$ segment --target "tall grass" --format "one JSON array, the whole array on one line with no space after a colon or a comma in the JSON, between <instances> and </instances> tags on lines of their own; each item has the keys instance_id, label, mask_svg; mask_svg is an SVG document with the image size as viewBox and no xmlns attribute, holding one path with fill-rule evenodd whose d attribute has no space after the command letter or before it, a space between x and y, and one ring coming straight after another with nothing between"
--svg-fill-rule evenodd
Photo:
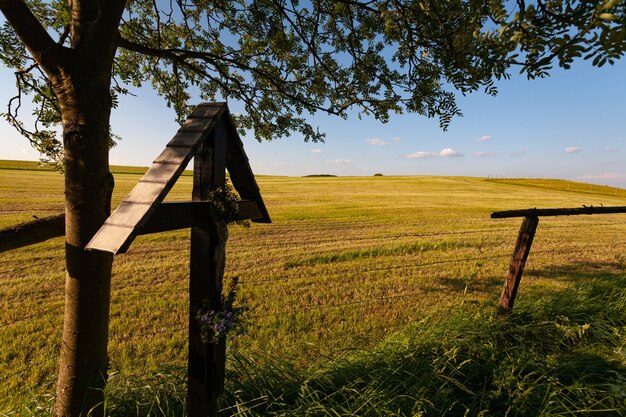
<instances>
[{"instance_id":1,"label":"tall grass","mask_svg":"<svg viewBox=\"0 0 626 417\"><path fill-rule=\"evenodd\" d=\"M467 308L451 310L449 318L423 320L392 336L375 349L348 353L341 359L319 363L304 372L297 372L287 362L277 361L270 367L257 369L253 360L238 357L228 378L229 386L223 401L223 415L254 416L434 416L564 416L585 415L626 416L626 276L600 276L591 282L517 306L509 317L496 317L482 308L471 310Z\"/></svg>"},{"instance_id":2,"label":"tall grass","mask_svg":"<svg viewBox=\"0 0 626 417\"><path fill-rule=\"evenodd\" d=\"M228 369L226 392L220 400L221 416L540 416L625 416L626 410L626 275L603 275L578 286L518 304L510 316L499 317L483 307L450 309L447 318L426 318L393 335L372 349L345 351L341 357L319 361L306 369L298 369L291 361L277 357L248 357L235 353ZM107 389L107 410L110 417L146 416L183 417L185 408L184 368L169 368L141 380L114 375ZM38 415L48 415L44 406Z\"/></svg>"}]
</instances>

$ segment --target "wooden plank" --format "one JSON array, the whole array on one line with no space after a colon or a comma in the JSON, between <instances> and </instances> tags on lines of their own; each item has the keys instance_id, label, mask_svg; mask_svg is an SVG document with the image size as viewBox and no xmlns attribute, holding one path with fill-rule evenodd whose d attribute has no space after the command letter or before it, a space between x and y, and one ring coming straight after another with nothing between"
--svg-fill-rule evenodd
<instances>
[{"instance_id":1,"label":"wooden plank","mask_svg":"<svg viewBox=\"0 0 626 417\"><path fill-rule=\"evenodd\" d=\"M137 228L136 233L139 235L155 233L176 230L197 226L206 229L212 221L210 214L210 203L201 201L187 201L185 202L164 202L158 205L145 224ZM256 202L251 200L242 200L237 202L239 214L234 220L245 220L257 218L261 216L260 211Z\"/></svg>"},{"instance_id":2,"label":"wooden plank","mask_svg":"<svg viewBox=\"0 0 626 417\"><path fill-rule=\"evenodd\" d=\"M510 312L513 307L520 283L523 272L531 247L536 231L538 223L538 217L534 216L528 216L523 220L511 260L508 273L504 283L499 303L498 314L506 314Z\"/></svg>"},{"instance_id":3,"label":"wooden plank","mask_svg":"<svg viewBox=\"0 0 626 417\"><path fill-rule=\"evenodd\" d=\"M191 158L190 154L193 148L177 146L168 145L157 157L153 162L158 163L174 164L179 165L183 164L187 165L187 164Z\"/></svg>"},{"instance_id":4,"label":"wooden plank","mask_svg":"<svg viewBox=\"0 0 626 417\"><path fill-rule=\"evenodd\" d=\"M626 213L626 206L601 207L588 206L590 207L584 206L583 207L573 208L554 208L540 209L534 208L519 210L513 210L494 212L491 214L491 218L501 218L524 217L533 216L538 217L545 216L580 215L584 214L588 215L595 214L609 214Z\"/></svg>"},{"instance_id":5,"label":"wooden plank","mask_svg":"<svg viewBox=\"0 0 626 417\"><path fill-rule=\"evenodd\" d=\"M257 202L253 200L239 200L238 203L238 216L235 220L246 220L248 219L253 220L258 219L262 219L263 215L259 207Z\"/></svg>"},{"instance_id":6,"label":"wooden plank","mask_svg":"<svg viewBox=\"0 0 626 417\"><path fill-rule=\"evenodd\" d=\"M145 224L137 229L139 235L182 229L197 226L203 227L210 221L209 214L209 203L192 201L184 202L164 202L157 206L155 210Z\"/></svg>"},{"instance_id":7,"label":"wooden plank","mask_svg":"<svg viewBox=\"0 0 626 417\"><path fill-rule=\"evenodd\" d=\"M34 244L42 242L55 237L63 236L65 233L65 217L62 213L56 215L38 219L12 226L0 230L0 252L3 252Z\"/></svg>"},{"instance_id":8,"label":"wooden plank","mask_svg":"<svg viewBox=\"0 0 626 417\"><path fill-rule=\"evenodd\" d=\"M217 120L213 130L209 136L208 140L209 140L213 150L212 177L213 186L218 188L224 185L226 180L226 162L227 158L228 132L224 117Z\"/></svg>"},{"instance_id":9,"label":"wooden plank","mask_svg":"<svg viewBox=\"0 0 626 417\"><path fill-rule=\"evenodd\" d=\"M204 132L208 131L212 129L215 123L215 118L188 118L182 125L178 132Z\"/></svg>"},{"instance_id":10,"label":"wooden plank","mask_svg":"<svg viewBox=\"0 0 626 417\"><path fill-rule=\"evenodd\" d=\"M223 102L218 102L212 103L206 102L198 105L192 112L189 116L189 118L219 118L223 114L227 107L227 104Z\"/></svg>"},{"instance_id":11,"label":"wooden plank","mask_svg":"<svg viewBox=\"0 0 626 417\"><path fill-rule=\"evenodd\" d=\"M197 146L208 136L208 132L201 131L197 132L191 131L190 132L184 131L178 131L175 135L166 146L185 147L193 148Z\"/></svg>"},{"instance_id":12,"label":"wooden plank","mask_svg":"<svg viewBox=\"0 0 626 417\"><path fill-rule=\"evenodd\" d=\"M160 183L139 181L123 201L128 202L143 203L147 203L151 204L158 200L161 195L166 193L166 189L169 189L167 183Z\"/></svg>"},{"instance_id":13,"label":"wooden plank","mask_svg":"<svg viewBox=\"0 0 626 417\"><path fill-rule=\"evenodd\" d=\"M122 201L122 202L104 223L107 224L134 228L139 224L149 211L152 206L151 203L141 203Z\"/></svg>"},{"instance_id":14,"label":"wooden plank","mask_svg":"<svg viewBox=\"0 0 626 417\"><path fill-rule=\"evenodd\" d=\"M224 118L228 119L228 146L226 167L230 175L230 179L233 185L243 200L255 200L262 216L251 219L255 222L266 223L271 223L271 220L262 198L247 157L243 148L243 144L229 115L225 113Z\"/></svg>"},{"instance_id":15,"label":"wooden plank","mask_svg":"<svg viewBox=\"0 0 626 417\"><path fill-rule=\"evenodd\" d=\"M98 250L113 253L113 254L124 253L128 246L126 243L133 236L134 228L130 227L114 225L105 223L94 236L85 248L87 250Z\"/></svg>"},{"instance_id":16,"label":"wooden plank","mask_svg":"<svg viewBox=\"0 0 626 417\"><path fill-rule=\"evenodd\" d=\"M176 165L164 163L153 163L148 171L143 176L140 181L148 182L152 182L167 183L178 178L185 168L185 165Z\"/></svg>"}]
</instances>

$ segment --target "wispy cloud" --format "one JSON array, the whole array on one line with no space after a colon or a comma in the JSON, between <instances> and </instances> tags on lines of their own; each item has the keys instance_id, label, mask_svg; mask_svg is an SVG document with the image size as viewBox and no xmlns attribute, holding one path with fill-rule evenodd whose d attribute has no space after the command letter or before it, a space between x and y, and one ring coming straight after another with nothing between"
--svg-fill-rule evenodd
<instances>
[{"instance_id":1,"label":"wispy cloud","mask_svg":"<svg viewBox=\"0 0 626 417\"><path fill-rule=\"evenodd\" d=\"M619 148L611 147L605 147L605 151L608 152L614 153L615 152L619 152L620 150Z\"/></svg>"},{"instance_id":2,"label":"wispy cloud","mask_svg":"<svg viewBox=\"0 0 626 417\"><path fill-rule=\"evenodd\" d=\"M319 154L325 153L325 151L319 148L315 148L317 149L312 149L310 152L310 153Z\"/></svg>"},{"instance_id":3,"label":"wispy cloud","mask_svg":"<svg viewBox=\"0 0 626 417\"><path fill-rule=\"evenodd\" d=\"M491 141L493 139L492 136L488 135L484 135L474 140L477 142L484 142Z\"/></svg>"},{"instance_id":4,"label":"wispy cloud","mask_svg":"<svg viewBox=\"0 0 626 417\"><path fill-rule=\"evenodd\" d=\"M400 143L402 139L399 137L394 137L392 140L393 142L397 144Z\"/></svg>"},{"instance_id":5,"label":"wispy cloud","mask_svg":"<svg viewBox=\"0 0 626 417\"><path fill-rule=\"evenodd\" d=\"M354 162L353 160L345 159L335 159L330 161L331 164L354 164Z\"/></svg>"},{"instance_id":6,"label":"wispy cloud","mask_svg":"<svg viewBox=\"0 0 626 417\"><path fill-rule=\"evenodd\" d=\"M378 138L368 138L370 139L366 139L366 141L369 145L378 146L387 146L388 144L385 140Z\"/></svg>"},{"instance_id":7,"label":"wispy cloud","mask_svg":"<svg viewBox=\"0 0 626 417\"><path fill-rule=\"evenodd\" d=\"M495 152L475 152L472 154L476 157L481 158L485 158L497 156Z\"/></svg>"},{"instance_id":8,"label":"wispy cloud","mask_svg":"<svg viewBox=\"0 0 626 417\"><path fill-rule=\"evenodd\" d=\"M620 172L604 172L606 173L596 175L592 174L585 175L579 178L584 179L626 179L626 173Z\"/></svg>"},{"instance_id":9,"label":"wispy cloud","mask_svg":"<svg viewBox=\"0 0 626 417\"><path fill-rule=\"evenodd\" d=\"M575 153L580 151L580 148L573 146L571 147L567 147L563 150L567 153Z\"/></svg>"},{"instance_id":10,"label":"wispy cloud","mask_svg":"<svg viewBox=\"0 0 626 417\"><path fill-rule=\"evenodd\" d=\"M443 148L439 153L440 156L448 158L449 157L459 157L464 156L452 148Z\"/></svg>"},{"instance_id":11,"label":"wispy cloud","mask_svg":"<svg viewBox=\"0 0 626 417\"><path fill-rule=\"evenodd\" d=\"M417 151L417 152L410 154L406 155L406 158L411 159L419 159L430 158L436 156L436 154L431 152L421 151Z\"/></svg>"}]
</instances>

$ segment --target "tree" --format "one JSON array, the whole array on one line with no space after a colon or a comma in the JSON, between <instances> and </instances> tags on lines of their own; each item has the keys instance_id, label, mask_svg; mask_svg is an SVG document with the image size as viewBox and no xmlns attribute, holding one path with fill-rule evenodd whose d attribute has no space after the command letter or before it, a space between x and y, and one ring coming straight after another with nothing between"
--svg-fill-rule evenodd
<instances>
[{"instance_id":1,"label":"tree","mask_svg":"<svg viewBox=\"0 0 626 417\"><path fill-rule=\"evenodd\" d=\"M517 8L515 12L507 15L501 14L496 19L502 37L509 40L516 51L509 58L511 64L518 65L531 78L548 76L555 63L562 68L569 69L576 59L592 60L593 66L601 67L607 63L612 64L626 53L626 2L622 0L598 0L594 1L556 0L526 2L522 0L516 0ZM521 53L522 60L517 60Z\"/></svg>"},{"instance_id":2,"label":"tree","mask_svg":"<svg viewBox=\"0 0 626 417\"><path fill-rule=\"evenodd\" d=\"M510 65L519 65L531 76L545 76L555 58L564 67L583 52L598 65L624 54L624 2L617 0L583 2L564 0L537 1L527 6L523 0L517 2L465 0L209 0L68 0L0 0L0 9L7 20L0 30L0 58L4 65L15 70L17 90L4 116L45 156L61 163L65 172L66 224L66 295L63 337L55 410L56 416L74 416L92 408L95 414L101 413L102 389L106 381L109 291L112 256L82 250L109 214L113 179L108 168L108 150L113 142L109 118L118 96L129 92L128 87L150 83L182 119L187 114L190 96L197 91L204 100L233 100L243 103L246 113L238 118L239 126L261 140L298 132L307 140L323 140L324 134L306 122L306 115L320 111L343 117L354 107L385 122L391 113L407 111L439 119L443 128L460 112L455 103L455 92L466 93L481 89L495 95L494 81L504 77ZM28 129L19 116L20 103L27 94L36 106L34 127ZM54 127L61 124L62 140L57 139Z\"/></svg>"}]
</instances>

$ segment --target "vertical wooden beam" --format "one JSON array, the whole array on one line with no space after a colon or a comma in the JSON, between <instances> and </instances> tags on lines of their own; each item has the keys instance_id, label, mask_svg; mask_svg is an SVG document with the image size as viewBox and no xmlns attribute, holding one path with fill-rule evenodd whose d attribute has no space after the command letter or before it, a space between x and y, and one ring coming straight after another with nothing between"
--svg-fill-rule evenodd
<instances>
[{"instance_id":1,"label":"vertical wooden beam","mask_svg":"<svg viewBox=\"0 0 626 417\"><path fill-rule=\"evenodd\" d=\"M528 257L538 224L538 216L526 216L523 221L519 233L514 251L511 260L508 273L506 277L501 295L498 310L499 314L506 314L510 312L513 307L523 272L526 261Z\"/></svg>"},{"instance_id":2,"label":"vertical wooden beam","mask_svg":"<svg viewBox=\"0 0 626 417\"><path fill-rule=\"evenodd\" d=\"M188 367L188 387L187 410L189 417L203 417L216 415L217 398L223 391L225 352L225 343L212 344L201 342L200 327L195 316L206 300L213 311L219 311L221 307L221 298L225 256L225 248L228 232L224 221L202 227L192 227L191 232L190 274L189 346ZM211 191L223 186L225 181L226 149L226 131L220 119L194 158L194 171L192 201L207 200Z\"/></svg>"}]
</instances>

